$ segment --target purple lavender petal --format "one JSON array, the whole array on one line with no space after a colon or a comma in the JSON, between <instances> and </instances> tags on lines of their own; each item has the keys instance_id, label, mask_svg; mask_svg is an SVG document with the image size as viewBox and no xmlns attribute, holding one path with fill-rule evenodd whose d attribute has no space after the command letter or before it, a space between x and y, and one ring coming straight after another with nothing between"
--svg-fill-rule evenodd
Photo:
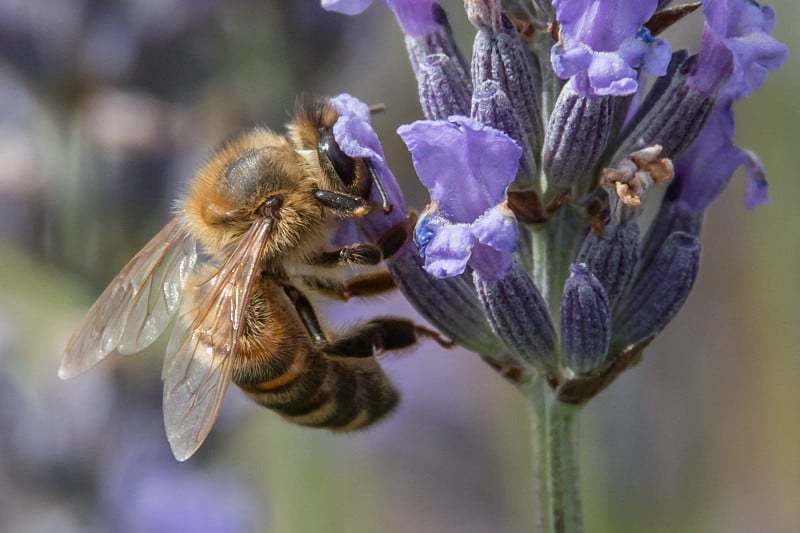
<instances>
[{"instance_id":1,"label":"purple lavender petal","mask_svg":"<svg viewBox=\"0 0 800 533\"><path fill-rule=\"evenodd\" d=\"M367 104L350 95L345 93L329 99L330 102L340 115L333 127L334 139L345 154L355 158L365 158L376 173L393 209L389 214L376 210L358 221L370 239L375 239L387 228L404 220L405 214L405 206L402 191L395 177L387 165L381 142L371 125L371 115ZM370 200L377 205L380 201L378 190L373 185L370 195ZM343 221L343 225L347 225L349 221Z\"/></svg>"},{"instance_id":2,"label":"purple lavender petal","mask_svg":"<svg viewBox=\"0 0 800 533\"><path fill-rule=\"evenodd\" d=\"M728 106L718 105L707 122L703 131L675 165L675 186L678 199L695 211L701 212L724 190L738 167L745 164L751 181L748 187L747 203L749 207L754 207L768 201L767 185L763 169L751 153L746 153L734 145L732 141L735 133L732 109Z\"/></svg>"},{"instance_id":3,"label":"purple lavender petal","mask_svg":"<svg viewBox=\"0 0 800 533\"><path fill-rule=\"evenodd\" d=\"M707 23L703 34L700 51L697 55L690 74L687 79L687 84L694 89L704 94L712 97L716 95L721 87L728 82L734 70L734 57L724 38L716 32L711 30Z\"/></svg>"},{"instance_id":4,"label":"purple lavender petal","mask_svg":"<svg viewBox=\"0 0 800 533\"><path fill-rule=\"evenodd\" d=\"M700 213L726 188L736 168L745 164L749 181L745 200L749 208L768 202L768 193L764 170L756 156L737 147L732 142L735 132L732 105L736 99L749 96L754 89L763 84L769 71L778 69L789 56L786 47L768 34L774 27L774 11L749 0L705 0L705 11L707 19L703 44L694 70L690 76L689 84L709 84L708 72L713 71L715 58L729 51L732 71L728 82L720 91L717 105L703 131L677 163L675 188L679 200Z\"/></svg>"},{"instance_id":5,"label":"purple lavender petal","mask_svg":"<svg viewBox=\"0 0 800 533\"><path fill-rule=\"evenodd\" d=\"M517 226L515 217L508 207L503 204L500 204L491 208L473 222L470 226L472 233L480 243L499 251L512 252L516 251L517 245Z\"/></svg>"},{"instance_id":6,"label":"purple lavender petal","mask_svg":"<svg viewBox=\"0 0 800 533\"><path fill-rule=\"evenodd\" d=\"M373 0L321 0L321 5L323 9L336 12L347 15L354 15L359 14L366 10L371 4Z\"/></svg>"},{"instance_id":7,"label":"purple lavender petal","mask_svg":"<svg viewBox=\"0 0 800 533\"><path fill-rule=\"evenodd\" d=\"M669 62L670 52L668 43L652 37L642 24L650 18L658 6L657 0L642 0L638 2L630 2L626 0L553 0L562 37L560 42L553 46L551 53L551 61L557 75L564 79L574 77L577 89L583 94L608 95L624 95L634 93L638 88L637 69L642 68L645 72L656 75L664 75Z\"/></svg>"},{"instance_id":8,"label":"purple lavender petal","mask_svg":"<svg viewBox=\"0 0 800 533\"><path fill-rule=\"evenodd\" d=\"M454 224L447 223L436 226L427 226L435 230L431 236L425 247L424 255L425 263L424 267L427 272L436 277L440 278L458 275L465 271L475 242L475 238L467 224Z\"/></svg>"},{"instance_id":9,"label":"purple lavender petal","mask_svg":"<svg viewBox=\"0 0 800 533\"><path fill-rule=\"evenodd\" d=\"M642 0L635 2L628 0L553 0L553 5L556 9L557 18L563 32L583 42L594 50L612 52L618 50L621 43L630 38L635 37L641 25L649 19L657 8L657 0Z\"/></svg>"},{"instance_id":10,"label":"purple lavender petal","mask_svg":"<svg viewBox=\"0 0 800 533\"><path fill-rule=\"evenodd\" d=\"M472 251L470 265L484 277L488 279L498 277L506 273L511 268L513 253L517 248L517 224L514 215L506 205L500 204L489 209L470 225L470 230L477 241Z\"/></svg>"},{"instance_id":11,"label":"purple lavender petal","mask_svg":"<svg viewBox=\"0 0 800 533\"><path fill-rule=\"evenodd\" d=\"M500 203L504 198L506 189L516 175L522 150L512 139L503 133L466 117L452 116L449 122L439 121L420 121L398 128L398 133L411 151L415 169L422 183L430 190L432 199L437 205L440 214L455 223L470 223L481 215L489 208Z\"/></svg>"},{"instance_id":12,"label":"purple lavender petal","mask_svg":"<svg viewBox=\"0 0 800 533\"><path fill-rule=\"evenodd\" d=\"M350 114L363 121L371 125L371 113L368 105L359 99L347 93L342 93L329 99L330 103L341 115Z\"/></svg>"},{"instance_id":13,"label":"purple lavender petal","mask_svg":"<svg viewBox=\"0 0 800 533\"><path fill-rule=\"evenodd\" d=\"M722 91L721 97L732 100L750 96L753 91L765 82L769 71L777 70L789 58L786 46L770 36L775 24L775 15L771 8L762 6L751 0L704 0L704 11L707 18L701 50L698 56L698 64L697 77L708 76L718 61L717 57L723 54L718 47L725 46L732 56L733 66L733 73L727 85Z\"/></svg>"},{"instance_id":14,"label":"purple lavender petal","mask_svg":"<svg viewBox=\"0 0 800 533\"><path fill-rule=\"evenodd\" d=\"M417 37L429 34L438 30L440 26L435 18L435 13L434 2L431 0L385 0L394 13L404 33L410 37Z\"/></svg>"},{"instance_id":15,"label":"purple lavender petal","mask_svg":"<svg viewBox=\"0 0 800 533\"><path fill-rule=\"evenodd\" d=\"M478 242L472 248L470 256L469 263L476 275L480 275L483 279L490 280L497 279L508 273L512 266L514 261L512 253L501 251Z\"/></svg>"}]
</instances>

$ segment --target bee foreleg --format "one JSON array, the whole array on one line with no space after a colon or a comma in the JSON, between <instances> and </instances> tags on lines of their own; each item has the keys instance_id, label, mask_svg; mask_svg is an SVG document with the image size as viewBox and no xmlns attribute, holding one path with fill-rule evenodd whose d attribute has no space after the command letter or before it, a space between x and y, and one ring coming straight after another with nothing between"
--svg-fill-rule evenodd
<instances>
[{"instance_id":1,"label":"bee foreleg","mask_svg":"<svg viewBox=\"0 0 800 533\"><path fill-rule=\"evenodd\" d=\"M367 201L363 197L325 190L318 190L314 192L314 196L320 203L329 208L345 215L354 215L361 216L366 214L369 210Z\"/></svg>"}]
</instances>

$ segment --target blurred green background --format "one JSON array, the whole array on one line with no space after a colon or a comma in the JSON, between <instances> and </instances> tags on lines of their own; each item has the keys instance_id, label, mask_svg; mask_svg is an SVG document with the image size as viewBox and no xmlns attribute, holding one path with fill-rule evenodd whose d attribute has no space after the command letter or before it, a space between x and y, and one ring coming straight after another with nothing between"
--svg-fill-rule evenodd
<instances>
[{"instance_id":1,"label":"blurred green background","mask_svg":"<svg viewBox=\"0 0 800 533\"><path fill-rule=\"evenodd\" d=\"M408 203L418 208L427 201L394 129L421 116L401 34L387 8L380 2L355 19L326 13L315 2L183 0L32 0L0 0L0 532L38 531L509 532L533 530L534 519L528 420L522 398L474 355L460 350L444 351L432 343L384 360L404 399L393 417L368 432L344 436L295 427L250 403L233 387L218 425L197 455L181 465L172 459L161 425L159 373L163 341L139 357L108 361L81 378L62 383L55 377L61 350L83 314L112 276L168 219L171 201L211 148L223 137L257 122L280 129L299 92L330 95L346 92L389 109L374 120L396 175L404 182ZM799 183L791 163L798 137L800 70L792 56L788 64L737 109L738 144L756 150L768 171L773 204L750 212L743 207L744 179L739 175L708 212L703 237L704 255L699 279L684 309L646 352L644 363L626 374L583 410L581 460L585 519L589 532L784 532L800 530L800 280ZM399 296L346 306L346 312L324 313L333 327L385 310L414 316ZM800 5L788 0L774 1L778 38L796 50ZM470 49L472 32L457 1L444 2L465 51ZM684 42L696 47L700 27L697 19L684 25L695 37Z\"/></svg>"}]
</instances>

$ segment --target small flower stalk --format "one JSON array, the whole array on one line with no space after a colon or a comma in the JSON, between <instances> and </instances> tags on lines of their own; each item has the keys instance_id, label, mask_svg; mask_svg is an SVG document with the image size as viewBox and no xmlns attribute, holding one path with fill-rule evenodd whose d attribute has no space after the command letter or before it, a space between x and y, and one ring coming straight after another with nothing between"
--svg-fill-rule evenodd
<instances>
[{"instance_id":1,"label":"small flower stalk","mask_svg":"<svg viewBox=\"0 0 800 533\"><path fill-rule=\"evenodd\" d=\"M542 531L582 531L577 481L575 420L580 407L608 386L621 372L640 361L645 347L667 326L689 295L700 265L700 237L705 210L727 185L737 168L744 167L748 180L745 202L751 208L769 201L765 170L754 153L734 145L733 102L747 97L787 60L787 48L770 36L775 24L774 11L751 0L708 0L679 6L664 0L465 0L465 12L476 31L469 66L453 38L443 8L431 1L385 0L399 21L417 82L423 119L397 129L411 153L417 175L430 192L431 201L415 222L414 237L388 262L400 288L423 315L459 343L474 350L515 382L530 400L535 437ZM677 49L658 35L693 12L706 18L698 50ZM365 9L369 1L328 0L327 7L350 13ZM660 200L655 219L644 232L639 222L644 208Z\"/></svg>"}]
</instances>

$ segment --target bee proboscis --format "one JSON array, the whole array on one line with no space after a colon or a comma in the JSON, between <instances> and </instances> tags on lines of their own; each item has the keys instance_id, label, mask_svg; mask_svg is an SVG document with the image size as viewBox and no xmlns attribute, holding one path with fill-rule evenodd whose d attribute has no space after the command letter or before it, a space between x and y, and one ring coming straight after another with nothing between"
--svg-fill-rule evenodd
<instances>
[{"instance_id":1,"label":"bee proboscis","mask_svg":"<svg viewBox=\"0 0 800 533\"><path fill-rule=\"evenodd\" d=\"M213 426L231 381L254 400L298 424L341 430L358 429L374 422L394 408L399 396L374 356L382 352L411 346L423 334L449 346L434 332L403 318L375 317L337 338L328 337L304 291L313 290L334 298L376 294L394 287L392 278L379 264L409 238L406 223L392 225L376 243L357 243L332 249L331 234L337 222L392 208L368 159L348 157L337 145L332 128L339 115L326 99L300 106L284 136L259 127L239 135L218 149L193 179L172 220L126 265L95 303L66 348L58 375L65 379L80 374L110 355L140 353L160 336L174 316L178 316L166 350L162 375L164 420L168 439L176 459L185 460L197 450ZM381 202L368 199L376 190Z\"/></svg>"}]
</instances>

